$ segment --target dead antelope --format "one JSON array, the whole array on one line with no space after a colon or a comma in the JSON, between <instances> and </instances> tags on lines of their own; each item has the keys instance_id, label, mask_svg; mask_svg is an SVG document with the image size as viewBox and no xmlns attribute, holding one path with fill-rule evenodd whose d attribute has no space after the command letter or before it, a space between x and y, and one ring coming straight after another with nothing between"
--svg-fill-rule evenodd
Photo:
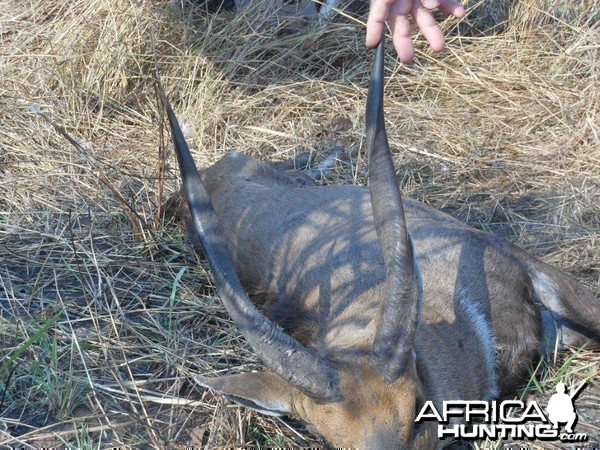
<instances>
[{"instance_id":1,"label":"dead antelope","mask_svg":"<svg viewBox=\"0 0 600 450\"><path fill-rule=\"evenodd\" d=\"M213 378L197 377L195 381L245 406L270 415L297 415L311 424L333 446L374 449L415 448L426 449L442 447L433 422L415 426L415 417L426 400L438 405L444 400L485 400L511 392L524 376L543 348L558 339L562 344L576 346L600 339L600 301L564 273L533 258L501 238L471 228L419 202L401 197L384 127L383 108L383 41L377 49L366 106L367 139L370 185L368 189L355 186L319 186L300 172L282 169L233 152L199 174L171 108L167 108L190 215L225 306L245 338L271 371Z\"/></svg>"}]
</instances>

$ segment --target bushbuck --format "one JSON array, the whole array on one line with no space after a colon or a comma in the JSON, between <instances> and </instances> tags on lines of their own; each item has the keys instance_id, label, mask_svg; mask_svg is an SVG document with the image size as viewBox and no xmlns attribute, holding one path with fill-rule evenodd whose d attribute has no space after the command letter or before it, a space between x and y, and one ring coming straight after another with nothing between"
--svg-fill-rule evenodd
<instances>
[{"instance_id":1,"label":"bushbuck","mask_svg":"<svg viewBox=\"0 0 600 450\"><path fill-rule=\"evenodd\" d=\"M530 256L502 238L469 227L440 211L401 196L384 127L383 104L383 38L375 55L366 107L366 144L369 156L369 188L348 185L320 186L303 173L259 161L239 153L229 153L212 166L200 172L196 168L174 114L164 97L188 206L188 214L209 264L220 296L237 327L270 371L229 375L217 378L196 377L194 381L240 404L268 415L298 415L334 446L370 449L439 448L446 443L436 438L436 423L415 424L415 416L427 400L438 406L444 400L487 400L512 392L544 348L558 340L562 345L579 346L600 341L600 301L566 274Z\"/></svg>"}]
</instances>

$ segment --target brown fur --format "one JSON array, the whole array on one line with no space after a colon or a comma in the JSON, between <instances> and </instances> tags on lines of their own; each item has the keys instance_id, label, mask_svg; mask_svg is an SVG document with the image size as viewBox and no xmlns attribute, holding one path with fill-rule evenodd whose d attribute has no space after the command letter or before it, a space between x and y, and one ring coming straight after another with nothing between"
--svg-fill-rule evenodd
<instances>
[{"instance_id":1,"label":"brown fur","mask_svg":"<svg viewBox=\"0 0 600 450\"><path fill-rule=\"evenodd\" d=\"M375 332L375 313L386 295L382 255L375 232L367 189L354 186L317 186L296 172L285 172L240 154L230 153L201 174L226 237L238 275L255 302L261 305L266 315L287 329L293 336L323 358L341 374L342 401L322 404L283 382L273 382L273 373L251 374L253 386L263 384L267 389L246 389L243 375L210 380L200 377L198 382L262 412L298 414L334 445L368 448L434 448L442 445L428 424L414 428L415 408L428 399L439 405L443 399L489 399L497 395L511 393L537 358L550 331L542 326L541 309L551 309L565 344L580 345L600 335L600 301L565 274L538 261L502 239L471 228L445 214L407 198L403 203L423 286L421 316L409 369L394 383L388 385L367 363Z\"/></svg>"}]
</instances>

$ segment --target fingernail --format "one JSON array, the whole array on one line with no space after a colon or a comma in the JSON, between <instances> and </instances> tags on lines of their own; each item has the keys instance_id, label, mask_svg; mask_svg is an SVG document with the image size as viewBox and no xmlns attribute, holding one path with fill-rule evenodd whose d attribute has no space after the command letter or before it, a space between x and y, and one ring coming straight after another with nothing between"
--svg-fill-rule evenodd
<instances>
[{"instance_id":1,"label":"fingernail","mask_svg":"<svg viewBox=\"0 0 600 450\"><path fill-rule=\"evenodd\" d=\"M429 9L433 9L438 7L439 5L439 0L422 0L422 4L425 8Z\"/></svg>"}]
</instances>

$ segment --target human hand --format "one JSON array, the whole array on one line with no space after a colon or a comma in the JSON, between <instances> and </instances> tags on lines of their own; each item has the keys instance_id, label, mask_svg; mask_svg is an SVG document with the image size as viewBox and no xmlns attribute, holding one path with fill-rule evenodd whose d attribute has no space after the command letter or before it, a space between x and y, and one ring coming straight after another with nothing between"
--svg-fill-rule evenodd
<instances>
[{"instance_id":1,"label":"human hand","mask_svg":"<svg viewBox=\"0 0 600 450\"><path fill-rule=\"evenodd\" d=\"M367 23L366 45L371 48L375 47L380 41L385 22L389 22L392 32L394 45L399 58L403 62L408 62L412 59L414 52L413 44L411 38L411 28L409 20L410 14L434 51L438 52L443 50L445 41L444 36L438 27L431 10L437 8L446 14L461 18L466 14L464 8L457 0L372 0Z\"/></svg>"}]
</instances>

